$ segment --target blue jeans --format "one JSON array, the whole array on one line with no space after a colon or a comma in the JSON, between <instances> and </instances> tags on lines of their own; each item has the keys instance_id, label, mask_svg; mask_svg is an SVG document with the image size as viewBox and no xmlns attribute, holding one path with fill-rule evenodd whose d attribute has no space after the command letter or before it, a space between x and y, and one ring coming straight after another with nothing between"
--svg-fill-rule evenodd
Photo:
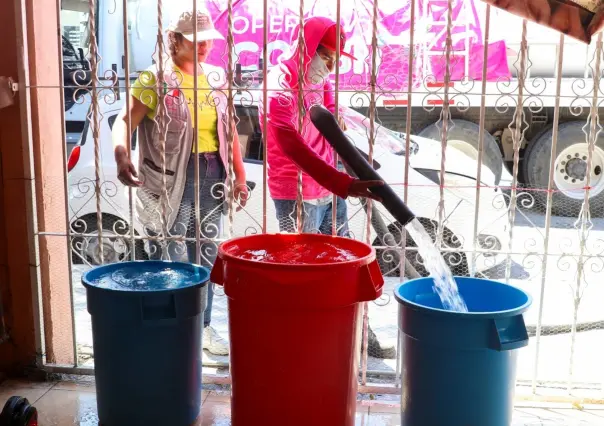
<instances>
[{"instance_id":1,"label":"blue jeans","mask_svg":"<svg viewBox=\"0 0 604 426\"><path fill-rule=\"evenodd\" d=\"M171 236L184 236L190 238L196 238L195 221L195 162L199 161L199 207L200 229L200 264L211 270L217 254L217 244L213 241L220 236L225 189L224 184L226 173L220 156L216 153L202 153L198 155L192 153L187 166L186 182L182 200L174 224L169 232ZM169 260L196 263L196 242L192 241L183 242L175 241L169 241L167 245L167 256ZM206 308L204 314L204 327L210 326L214 291L212 282L208 286L208 295ZM164 259L161 242L152 240L150 244L150 259L155 260Z\"/></svg>"},{"instance_id":2,"label":"blue jeans","mask_svg":"<svg viewBox=\"0 0 604 426\"><path fill-rule=\"evenodd\" d=\"M327 235L332 235L332 222L333 201L323 205L316 205L308 202L304 202L303 229L303 233L319 233ZM279 228L281 232L296 232L297 204L296 200L278 200L274 200L276 210L276 214L279 224ZM348 236L348 227L347 208L346 201L338 196L336 211L336 228L338 236Z\"/></svg>"}]
</instances>

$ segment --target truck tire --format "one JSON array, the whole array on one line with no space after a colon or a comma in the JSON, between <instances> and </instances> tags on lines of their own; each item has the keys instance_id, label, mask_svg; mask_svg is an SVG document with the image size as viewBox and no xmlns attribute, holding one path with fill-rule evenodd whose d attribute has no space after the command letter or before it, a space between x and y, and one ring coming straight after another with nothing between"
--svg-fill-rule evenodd
<instances>
[{"instance_id":1,"label":"truck tire","mask_svg":"<svg viewBox=\"0 0 604 426\"><path fill-rule=\"evenodd\" d=\"M464 120L455 119L453 128L449 127L447 137L448 144L459 149L474 160L478 160L479 134L479 126L474 123ZM485 131L484 136L484 142L483 163L487 168L491 170L495 177L495 185L498 185L501 179L503 166L503 158L499 147L494 137L489 133ZM418 136L424 137L436 140L441 140L441 124L433 123L420 132Z\"/></svg>"},{"instance_id":2,"label":"truck tire","mask_svg":"<svg viewBox=\"0 0 604 426\"><path fill-rule=\"evenodd\" d=\"M74 220L71 225L72 235L71 244L72 264L88 264L96 266L101 264L100 254L99 239L94 237L81 237L76 234L98 234L98 227L96 215L88 215ZM128 260L131 253L131 245L129 229L127 225L123 219L106 213L103 217L103 237L104 259L105 263L114 263ZM140 239L134 241L136 260L148 260L148 256L145 250L144 241Z\"/></svg>"},{"instance_id":3,"label":"truck tire","mask_svg":"<svg viewBox=\"0 0 604 426\"><path fill-rule=\"evenodd\" d=\"M573 217L579 214L583 205L586 181L586 171L588 150L587 137L583 129L587 123L583 121L566 122L559 125L556 153L552 200L552 213L561 216ZM547 192L539 191L548 188L550 159L553 128L536 137L528 146L524 154L523 163L524 173L528 188L539 190L533 192L536 200L541 206L546 207L547 203ZM591 175L590 208L592 215L596 217L603 217L604 210L604 134L600 133L597 139L592 159Z\"/></svg>"}]
</instances>

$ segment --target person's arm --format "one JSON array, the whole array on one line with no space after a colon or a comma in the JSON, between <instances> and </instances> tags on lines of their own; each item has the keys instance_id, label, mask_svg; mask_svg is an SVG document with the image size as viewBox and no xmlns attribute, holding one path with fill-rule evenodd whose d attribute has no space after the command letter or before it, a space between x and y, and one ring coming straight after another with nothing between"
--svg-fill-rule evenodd
<instances>
[{"instance_id":1,"label":"person's arm","mask_svg":"<svg viewBox=\"0 0 604 426\"><path fill-rule=\"evenodd\" d=\"M132 136L132 132L128 132L128 127L127 123L128 117L128 112L125 105L118 115L113 127L112 136L115 159L118 171L118 179L124 184L130 186L139 186L143 183L137 179L138 175L135 167L130 159L128 149L128 142ZM132 95L130 98L130 108L131 130L135 129L142 121L147 113L150 111L149 108Z\"/></svg>"},{"instance_id":2,"label":"person's arm","mask_svg":"<svg viewBox=\"0 0 604 426\"><path fill-rule=\"evenodd\" d=\"M138 77L133 83L130 94L130 102L129 113L131 121L130 133L128 130L127 122L128 118L128 112L124 106L113 126L112 135L115 159L118 170L118 179L124 184L130 186L141 186L142 182L137 179L138 175L136 168L129 158L129 153L127 147L132 134L133 130L137 128L147 114L155 110L157 103L157 94L155 90L156 80L154 73L148 70L140 73Z\"/></svg>"},{"instance_id":3,"label":"person's arm","mask_svg":"<svg viewBox=\"0 0 604 426\"><path fill-rule=\"evenodd\" d=\"M240 143L238 133L236 129L234 129L233 152L233 164L236 181L239 183L246 183L246 175L242 156Z\"/></svg>"},{"instance_id":4,"label":"person's arm","mask_svg":"<svg viewBox=\"0 0 604 426\"><path fill-rule=\"evenodd\" d=\"M297 120L295 111L296 103L291 95L280 94L269 98L268 129L270 139L275 141L287 157L322 186L340 197L345 198L349 195L349 189L354 179L347 174L339 171L320 157L307 145L294 126L293 121Z\"/></svg>"},{"instance_id":5,"label":"person's arm","mask_svg":"<svg viewBox=\"0 0 604 426\"><path fill-rule=\"evenodd\" d=\"M238 133L234 124L233 125L234 129L233 150L233 166L235 178L234 196L241 206L236 209L239 210L246 205L247 200L249 197L248 189L246 180L246 176Z\"/></svg>"}]
</instances>

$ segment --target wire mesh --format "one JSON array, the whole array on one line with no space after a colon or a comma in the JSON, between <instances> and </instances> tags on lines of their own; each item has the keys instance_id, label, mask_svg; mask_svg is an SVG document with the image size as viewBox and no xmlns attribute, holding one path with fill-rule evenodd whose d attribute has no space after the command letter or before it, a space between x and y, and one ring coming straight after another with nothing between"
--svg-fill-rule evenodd
<instances>
[{"instance_id":1,"label":"wire mesh","mask_svg":"<svg viewBox=\"0 0 604 426\"><path fill-rule=\"evenodd\" d=\"M274 201L274 168L264 108L279 91L291 102L291 125L303 137L309 133L307 107L325 94L316 88L297 91L270 77L288 54L306 55L309 37L293 30L309 16L326 15L339 22L337 43L356 56L355 62L337 52L330 90L336 106L334 113L346 122L348 137L380 165L379 173L418 216L456 276L482 277L517 285L532 294L535 306L525 315L531 342L520 354L518 379L537 392L549 387L573 393L602 388L601 349L601 292L597 276L604 269L602 235L604 228L604 142L599 121L602 39L582 50L568 38L557 36L549 44L534 40L538 27L471 0L417 1L395 6L387 2L356 0L353 5L318 0L280 4L271 0L182 1L178 6L157 0L85 1L81 9L61 12L64 80L58 87L27 87L29 91L62 90L65 96L66 135L79 134L79 141L67 160L68 233L48 222L38 235L68 239L71 252L75 323L80 366L92 364L91 335L79 276L91 266L134 259L165 259L195 262L211 268L219 244L228 238L266 232L318 232L358 239L374 245L386 284L383 298L366 306L359 381L364 384L397 385L400 370L397 302L391 296L395 286L409 276L409 265L424 277L427 273L414 241L380 204L352 198L345 200L326 192L313 197L306 189L313 183L307 173L295 173L290 199ZM201 67L194 67L192 88L186 85L183 73L170 68L170 40L164 30L179 11L206 9L224 40L215 40ZM118 180L113 151L116 123L125 123L126 153L147 183L142 190L126 187ZM202 154L196 142L208 108L216 111L216 131L224 131L224 152ZM211 323L219 335L228 341L227 302L222 290L216 286ZM147 125L132 125L131 106L157 100L157 112ZM205 362L219 373L228 374L228 356L205 353ZM179 131L191 138L186 162L178 164L179 147L172 145ZM163 154L144 163L144 139L157 140ZM187 175L178 201L171 197L179 170ZM237 151L241 152L246 191L237 174ZM580 73L571 69L579 53L588 59ZM552 47L555 58L543 65L542 52ZM295 71L298 85L305 86L303 66ZM44 184L65 192L63 180ZM196 57L207 46L193 43ZM502 21L516 30L502 32ZM330 163L343 170L335 156Z\"/></svg>"}]
</instances>

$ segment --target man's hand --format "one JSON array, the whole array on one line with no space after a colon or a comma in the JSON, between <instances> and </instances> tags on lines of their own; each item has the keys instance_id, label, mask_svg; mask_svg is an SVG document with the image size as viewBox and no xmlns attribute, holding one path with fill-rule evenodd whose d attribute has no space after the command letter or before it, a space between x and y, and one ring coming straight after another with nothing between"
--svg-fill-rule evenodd
<instances>
[{"instance_id":1,"label":"man's hand","mask_svg":"<svg viewBox=\"0 0 604 426\"><path fill-rule=\"evenodd\" d=\"M342 131L344 131L344 132L348 130L347 126L343 117L340 116L338 119L338 123Z\"/></svg>"},{"instance_id":2,"label":"man's hand","mask_svg":"<svg viewBox=\"0 0 604 426\"><path fill-rule=\"evenodd\" d=\"M142 186L142 182L138 178L138 174L135 167L131 161L128 157L127 154L118 148L115 153L115 156L119 181L126 186L134 187L138 187Z\"/></svg>"},{"instance_id":3,"label":"man's hand","mask_svg":"<svg viewBox=\"0 0 604 426\"><path fill-rule=\"evenodd\" d=\"M370 192L369 188L373 187L382 186L384 185L384 182L380 180L363 181L355 178L351 184L348 191L348 195L354 197L358 197L369 198L380 202L382 201L381 197Z\"/></svg>"},{"instance_id":4,"label":"man's hand","mask_svg":"<svg viewBox=\"0 0 604 426\"><path fill-rule=\"evenodd\" d=\"M246 206L247 201L249 198L249 188L247 187L247 183L244 178L244 181L238 180L235 182L234 193L234 198L238 205L235 211L239 211Z\"/></svg>"}]
</instances>

